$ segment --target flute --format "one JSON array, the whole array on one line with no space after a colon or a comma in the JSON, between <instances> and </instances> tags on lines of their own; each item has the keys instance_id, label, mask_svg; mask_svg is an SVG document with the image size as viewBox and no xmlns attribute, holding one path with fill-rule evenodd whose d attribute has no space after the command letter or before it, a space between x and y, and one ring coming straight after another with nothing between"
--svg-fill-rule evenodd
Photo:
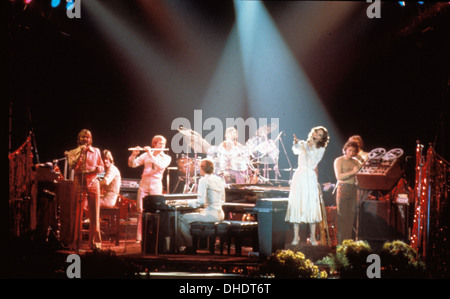
<instances>
[{"instance_id":1,"label":"flute","mask_svg":"<svg viewBox=\"0 0 450 299\"><path fill-rule=\"evenodd\" d=\"M143 148L139 146L136 147L128 148L129 151L145 151L145 148ZM170 149L166 148L150 148L151 151L167 151Z\"/></svg>"}]
</instances>

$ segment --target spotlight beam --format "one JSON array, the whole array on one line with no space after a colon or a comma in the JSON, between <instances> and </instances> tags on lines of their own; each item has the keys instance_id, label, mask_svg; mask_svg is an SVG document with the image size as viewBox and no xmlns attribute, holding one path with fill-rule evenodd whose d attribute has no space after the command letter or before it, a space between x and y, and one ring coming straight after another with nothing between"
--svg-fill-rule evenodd
<instances>
[{"instance_id":1,"label":"spotlight beam","mask_svg":"<svg viewBox=\"0 0 450 299\"><path fill-rule=\"evenodd\" d=\"M294 133L301 138L305 138L312 127L319 125L327 127L333 142L332 147L340 147L341 139L340 135L335 129L332 119L327 112L311 83L284 40L277 27L264 5L262 1L241 1L235 0L236 22L238 30L243 70L248 97L249 115L256 117L262 117L279 118L280 131L287 132L287 143L291 142L291 137ZM332 161L324 161L324 169L332 169ZM288 160L296 161L290 150ZM285 159L280 159L280 163L286 163Z\"/></svg>"},{"instance_id":2,"label":"spotlight beam","mask_svg":"<svg viewBox=\"0 0 450 299\"><path fill-rule=\"evenodd\" d=\"M267 116L276 115L286 121L286 125L292 128L304 128L307 132L312 124L316 126L318 122L324 124L329 122L329 118L318 96L307 77L299 66L295 58L286 44L269 14L261 1L235 1L236 16L242 62L247 91L249 98L249 108L251 114Z\"/></svg>"}]
</instances>

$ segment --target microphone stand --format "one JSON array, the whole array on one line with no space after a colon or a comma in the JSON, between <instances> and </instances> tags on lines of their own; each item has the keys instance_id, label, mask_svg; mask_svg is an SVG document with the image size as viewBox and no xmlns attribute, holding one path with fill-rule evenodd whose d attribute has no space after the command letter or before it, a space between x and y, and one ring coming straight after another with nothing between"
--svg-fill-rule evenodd
<instances>
[{"instance_id":1,"label":"microphone stand","mask_svg":"<svg viewBox=\"0 0 450 299\"><path fill-rule=\"evenodd\" d=\"M282 147L288 162L290 171L290 178L289 180L293 179L292 178L292 174L293 170L292 165L290 161L289 156L288 156L283 142L282 139L281 134L279 138L279 139L281 143Z\"/></svg>"},{"instance_id":2,"label":"microphone stand","mask_svg":"<svg viewBox=\"0 0 450 299\"><path fill-rule=\"evenodd\" d=\"M189 153L187 153L186 157L186 164L183 166L186 173L185 176L185 183L183 193L190 193L188 192L189 190L190 172L190 166L189 157Z\"/></svg>"},{"instance_id":3,"label":"microphone stand","mask_svg":"<svg viewBox=\"0 0 450 299\"><path fill-rule=\"evenodd\" d=\"M64 179L67 179L67 174L68 162L68 158L66 157L62 157L64 158L55 159L53 160L53 164L55 165L59 163L60 161L64 161L64 173L63 175Z\"/></svg>"},{"instance_id":4,"label":"microphone stand","mask_svg":"<svg viewBox=\"0 0 450 299\"><path fill-rule=\"evenodd\" d=\"M84 172L86 168L87 150L87 144L85 144L85 148L81 150L80 154L82 159L83 159L82 164L81 176L80 189L80 194L78 202L76 207L76 211L77 215L76 214L77 232L77 238L76 247L77 253L79 249L79 244L82 237L82 215L83 211L82 208L83 198L85 194L84 189Z\"/></svg>"},{"instance_id":5,"label":"microphone stand","mask_svg":"<svg viewBox=\"0 0 450 299\"><path fill-rule=\"evenodd\" d=\"M193 184L190 189L189 192L190 193L196 192L197 190L197 156L197 152L195 148L195 147L193 148L194 152L194 159L193 163L194 171ZM194 136L195 135L191 134L191 145L195 144L194 143Z\"/></svg>"}]
</instances>

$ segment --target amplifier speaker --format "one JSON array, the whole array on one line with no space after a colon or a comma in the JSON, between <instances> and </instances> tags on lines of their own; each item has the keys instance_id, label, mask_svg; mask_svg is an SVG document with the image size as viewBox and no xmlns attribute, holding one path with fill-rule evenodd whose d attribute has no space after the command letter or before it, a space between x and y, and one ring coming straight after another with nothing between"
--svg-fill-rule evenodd
<instances>
[{"instance_id":1,"label":"amplifier speaker","mask_svg":"<svg viewBox=\"0 0 450 299\"><path fill-rule=\"evenodd\" d=\"M136 200L137 199L137 195L140 179L123 178L122 177L120 192L121 195L127 198Z\"/></svg>"},{"instance_id":2,"label":"amplifier speaker","mask_svg":"<svg viewBox=\"0 0 450 299\"><path fill-rule=\"evenodd\" d=\"M141 245L143 254L155 255L159 254L158 253L158 246L159 224L159 214L149 213L144 213L143 218L143 230L142 237L143 239Z\"/></svg>"},{"instance_id":3,"label":"amplifier speaker","mask_svg":"<svg viewBox=\"0 0 450 299\"><path fill-rule=\"evenodd\" d=\"M358 183L359 189L370 190L392 190L392 189L398 181L403 173L403 170L399 159L395 159L394 161L390 161L372 164L364 165L357 174L356 176Z\"/></svg>"},{"instance_id":4,"label":"amplifier speaker","mask_svg":"<svg viewBox=\"0 0 450 299\"><path fill-rule=\"evenodd\" d=\"M371 200L364 200L360 202L359 213L359 226L358 239L362 240L385 241L401 240L406 241L408 234L407 229L409 209L407 204L403 204L391 203L387 201Z\"/></svg>"},{"instance_id":5,"label":"amplifier speaker","mask_svg":"<svg viewBox=\"0 0 450 299\"><path fill-rule=\"evenodd\" d=\"M129 191L125 191L121 190L120 192L120 196L121 195L126 198L134 200L137 200L137 190Z\"/></svg>"}]
</instances>

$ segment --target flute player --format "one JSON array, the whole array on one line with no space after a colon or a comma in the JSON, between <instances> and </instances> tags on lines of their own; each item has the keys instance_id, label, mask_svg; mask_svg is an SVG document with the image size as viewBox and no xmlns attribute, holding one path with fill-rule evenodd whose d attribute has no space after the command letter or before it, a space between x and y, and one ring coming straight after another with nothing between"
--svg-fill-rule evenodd
<instances>
[{"instance_id":1,"label":"flute player","mask_svg":"<svg viewBox=\"0 0 450 299\"><path fill-rule=\"evenodd\" d=\"M144 147L144 153L139 156L138 157L139 151L134 149L128 160L128 165L133 168L135 168L144 165L143 173L142 174L137 195L137 211L139 214L136 243L142 241L142 222L143 202L143 198L148 195L157 195L163 193L163 187L162 180L164 172L171 162L171 157L163 152L166 145L166 138L160 135L157 135L152 138L151 147L148 146ZM161 149L159 150L153 150L155 149Z\"/></svg>"}]
</instances>

